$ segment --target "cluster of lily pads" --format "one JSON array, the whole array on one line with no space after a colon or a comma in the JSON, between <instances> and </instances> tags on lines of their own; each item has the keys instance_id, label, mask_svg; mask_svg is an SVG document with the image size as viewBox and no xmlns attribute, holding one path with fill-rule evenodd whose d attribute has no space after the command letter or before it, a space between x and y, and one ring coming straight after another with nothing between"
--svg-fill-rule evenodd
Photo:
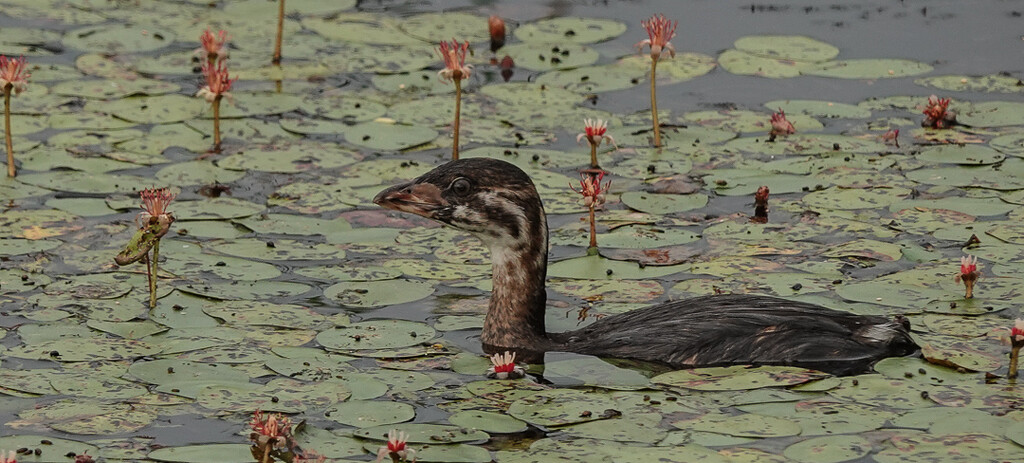
<instances>
[{"instance_id":1,"label":"cluster of lily pads","mask_svg":"<svg viewBox=\"0 0 1024 463\"><path fill-rule=\"evenodd\" d=\"M748 36L716 57L681 51L656 63L659 88L723 71L750 78L915 79L921 93L874 98L854 104L820 100L768 100L761 108L659 106L656 112L618 113L594 102L614 91L646 93L652 60L630 48L643 34L638 25L605 19L565 17L523 22L513 29L498 58L481 51L489 39L488 18L470 11L399 16L354 10L355 1L287 0L282 66L269 65L280 3L242 0L210 7L207 2L6 1L4 14L39 26L0 29L0 54L28 57L32 82L11 107L11 143L22 172L0 182L0 255L6 256L0 269L0 393L5 394L3 449L15 450L17 461L66 462L84 454L108 461L251 462L249 438L283 433L286 415L295 447L318 451L292 459L340 461L414 449L418 461L513 462L540 460L734 462L952 459L952 447L963 461L1013 460L1024 444L1021 386L1007 379L1007 354L1024 344L1024 327L1007 332L1020 313L1024 252L1020 205L1024 203L1024 105L1013 77L932 75L931 65L904 59L843 59L831 44L800 36ZM484 379L484 371L516 376L514 362L495 365L474 352L490 283L487 251L467 235L375 209L369 201L383 186L414 177L450 158L454 115L450 85L438 80L435 44L456 37L473 45L465 63L476 67L461 83L461 157L493 156L518 164L536 180L552 222L549 328L568 331L602 316L669 299L724 292L768 293L862 313L907 315L925 358L886 359L870 374L841 379L797 368L707 368L669 372L633 369L578 355L553 354L521 379ZM205 29L230 31L235 102L222 108L223 154L201 159L213 138L211 106L193 96L202 70L192 43ZM150 284L140 265L117 268L111 260L137 232L138 188L172 185L174 228L162 236L152 272L159 302L150 310ZM586 118L615 128L615 150L593 153L605 175L589 188L607 208L594 221L600 251L588 254L587 208L565 188L590 161L572 139ZM957 124L920 126L931 93L947 94ZM771 219L759 224L740 211L758 207L761 186L772 192ZM963 298L964 273L979 273L974 298ZM977 256L974 270L956 272L964 252ZM797 130L775 129L770 116L778 111ZM903 129L903 146L888 144L884 134ZM653 127L659 127L662 147L653 149ZM254 408L263 414L247 426ZM965 92L987 96L970 102ZM510 83L499 75L514 68Z\"/></svg>"}]
</instances>

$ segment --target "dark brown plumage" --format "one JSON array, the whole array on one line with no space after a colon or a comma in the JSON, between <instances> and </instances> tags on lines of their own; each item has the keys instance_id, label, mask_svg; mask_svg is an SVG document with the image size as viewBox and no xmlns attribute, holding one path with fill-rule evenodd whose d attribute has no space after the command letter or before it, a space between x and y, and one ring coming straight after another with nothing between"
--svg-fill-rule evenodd
<instances>
[{"instance_id":1,"label":"dark brown plumage","mask_svg":"<svg viewBox=\"0 0 1024 463\"><path fill-rule=\"evenodd\" d=\"M732 295L708 296L662 304L607 317L577 331L547 334L543 325L546 306L547 223L542 204L532 181L521 169L507 162L486 158L453 160L410 182L389 188L378 194L373 202L387 208L417 214L474 234L490 248L493 264L493 291L481 338L486 352L517 351L521 356L549 351L567 351L593 355L658 362L677 367L748 364L795 365L840 374L851 374L867 371L874 362L886 357L912 354L918 348L908 334L909 324L901 316L894 320L873 316L862 316L810 304L760 295Z\"/></svg>"}]
</instances>

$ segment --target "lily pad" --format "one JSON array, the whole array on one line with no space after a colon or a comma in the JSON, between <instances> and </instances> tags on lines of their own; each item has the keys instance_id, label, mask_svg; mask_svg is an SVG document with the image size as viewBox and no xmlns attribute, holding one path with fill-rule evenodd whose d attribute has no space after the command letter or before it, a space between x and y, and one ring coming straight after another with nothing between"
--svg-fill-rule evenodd
<instances>
[{"instance_id":1,"label":"lily pad","mask_svg":"<svg viewBox=\"0 0 1024 463\"><path fill-rule=\"evenodd\" d=\"M773 59L780 59L817 62L830 60L839 54L839 49L832 45L806 36L782 35L761 35L741 37L734 42L735 48L751 54Z\"/></svg>"},{"instance_id":2,"label":"lily pad","mask_svg":"<svg viewBox=\"0 0 1024 463\"><path fill-rule=\"evenodd\" d=\"M433 339L436 334L434 329L421 323L399 320L376 320L358 323L321 332L317 337L317 342L329 349L342 350L390 349L413 346Z\"/></svg>"},{"instance_id":3,"label":"lily pad","mask_svg":"<svg viewBox=\"0 0 1024 463\"><path fill-rule=\"evenodd\" d=\"M559 17L527 23L517 28L514 33L517 38L525 42L554 43L597 43L617 37L627 30L627 26L623 22L605 19L573 17Z\"/></svg>"},{"instance_id":4,"label":"lily pad","mask_svg":"<svg viewBox=\"0 0 1024 463\"><path fill-rule=\"evenodd\" d=\"M394 305L420 300L432 294L435 290L430 284L418 281L399 279L397 280L369 281L363 282L359 281L341 282L329 287L324 290L324 296L341 304L346 307L365 308Z\"/></svg>"},{"instance_id":5,"label":"lily pad","mask_svg":"<svg viewBox=\"0 0 1024 463\"><path fill-rule=\"evenodd\" d=\"M754 368L742 366L698 368L687 370L681 370L665 373L652 378L652 382L691 389L707 391L731 391L755 389L773 386L790 386L804 383L829 376L824 373L795 367L765 366Z\"/></svg>"},{"instance_id":6,"label":"lily pad","mask_svg":"<svg viewBox=\"0 0 1024 463\"><path fill-rule=\"evenodd\" d=\"M803 74L816 76L849 79L874 79L903 77L924 74L932 71L933 67L925 63L903 59L857 59L853 60L844 60L830 61L817 66L803 68Z\"/></svg>"}]
</instances>

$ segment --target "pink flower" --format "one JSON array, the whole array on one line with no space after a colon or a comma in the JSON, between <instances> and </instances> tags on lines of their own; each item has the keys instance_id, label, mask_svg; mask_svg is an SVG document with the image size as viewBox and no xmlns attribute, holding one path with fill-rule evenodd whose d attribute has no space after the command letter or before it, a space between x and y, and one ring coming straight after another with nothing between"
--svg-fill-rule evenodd
<instances>
[{"instance_id":1,"label":"pink flower","mask_svg":"<svg viewBox=\"0 0 1024 463\"><path fill-rule=\"evenodd\" d=\"M795 133L796 129L790 121L788 121L783 110L779 109L779 111L773 114L770 119L771 129L770 136L782 135L787 135Z\"/></svg>"},{"instance_id":2,"label":"pink flower","mask_svg":"<svg viewBox=\"0 0 1024 463\"><path fill-rule=\"evenodd\" d=\"M249 438L255 441L261 446L269 443L273 446L279 447L285 445L289 436L291 435L291 424L289 419L279 414L270 414L265 418L260 410L256 410L250 424L253 430Z\"/></svg>"},{"instance_id":3,"label":"pink flower","mask_svg":"<svg viewBox=\"0 0 1024 463\"><path fill-rule=\"evenodd\" d=\"M81 454L75 455L74 463L94 463L93 457L89 455L85 452Z\"/></svg>"},{"instance_id":4,"label":"pink flower","mask_svg":"<svg viewBox=\"0 0 1024 463\"><path fill-rule=\"evenodd\" d=\"M27 86L27 79L31 75L24 72L26 64L25 57L14 58L10 58L0 55L0 89L5 89L8 85L12 86L15 93L21 93Z\"/></svg>"},{"instance_id":5,"label":"pink flower","mask_svg":"<svg viewBox=\"0 0 1024 463\"><path fill-rule=\"evenodd\" d=\"M468 78L471 73L472 66L465 64L466 55L469 45L468 41L461 44L454 38L450 43L442 40L436 50L444 62L445 68L438 72L439 78L442 82L449 82L453 80L460 80Z\"/></svg>"},{"instance_id":6,"label":"pink flower","mask_svg":"<svg viewBox=\"0 0 1024 463\"><path fill-rule=\"evenodd\" d=\"M17 463L15 451L9 451L8 455L5 457L2 450L0 450L0 463Z\"/></svg>"},{"instance_id":7,"label":"pink flower","mask_svg":"<svg viewBox=\"0 0 1024 463\"><path fill-rule=\"evenodd\" d=\"M143 203L141 207L145 210L139 214L136 220L142 229L153 220L161 224L160 231L166 233L170 225L175 220L172 214L167 211L168 204L176 197L169 189L165 188L159 189L144 189L139 193Z\"/></svg>"},{"instance_id":8,"label":"pink flower","mask_svg":"<svg viewBox=\"0 0 1024 463\"><path fill-rule=\"evenodd\" d=\"M974 285L979 276L977 265L977 257L968 255L969 256L962 256L961 259L960 273L955 277L955 281L964 283L966 290L965 298L972 298Z\"/></svg>"},{"instance_id":9,"label":"pink flower","mask_svg":"<svg viewBox=\"0 0 1024 463\"><path fill-rule=\"evenodd\" d=\"M599 146L603 140L607 144L611 144L616 147L615 142L611 135L606 135L607 129L607 122L600 119L588 119L590 118L584 120L585 126L585 132L577 135L577 143L579 143L585 138L593 146Z\"/></svg>"},{"instance_id":10,"label":"pink flower","mask_svg":"<svg viewBox=\"0 0 1024 463\"><path fill-rule=\"evenodd\" d=\"M220 61L213 67L209 63L202 65L202 71L206 79L206 86L199 90L196 95L204 97L207 101L212 103L219 97L226 97L230 100L231 96L229 92L233 84L239 78L231 79L224 61Z\"/></svg>"},{"instance_id":11,"label":"pink flower","mask_svg":"<svg viewBox=\"0 0 1024 463\"><path fill-rule=\"evenodd\" d=\"M379 448L376 461L381 462L386 457L390 457L394 462L403 461L415 461L415 451L407 447L406 443L408 436L404 431L400 432L394 429L389 431L388 436L388 441L386 445Z\"/></svg>"},{"instance_id":12,"label":"pink flower","mask_svg":"<svg viewBox=\"0 0 1024 463\"><path fill-rule=\"evenodd\" d=\"M950 98L939 98L935 95L931 95L928 99L927 104L922 113L926 115L926 119L922 122L922 126L940 129L949 127L954 124L956 118L955 113L947 110L950 103Z\"/></svg>"},{"instance_id":13,"label":"pink flower","mask_svg":"<svg viewBox=\"0 0 1024 463\"><path fill-rule=\"evenodd\" d=\"M516 354L507 351L502 354L494 354L490 359L492 365L487 372L487 377L493 379L517 379L525 376L525 370L523 367L516 365L515 360Z\"/></svg>"},{"instance_id":14,"label":"pink flower","mask_svg":"<svg viewBox=\"0 0 1024 463\"><path fill-rule=\"evenodd\" d=\"M679 21L670 21L663 14L653 16L647 20L640 22L648 34L649 38L636 44L637 49L642 49L645 45L651 47L650 57L656 61L660 58L663 49L667 49L673 59L675 55L675 49L669 41L675 36L675 30Z\"/></svg>"},{"instance_id":15,"label":"pink flower","mask_svg":"<svg viewBox=\"0 0 1024 463\"><path fill-rule=\"evenodd\" d=\"M212 56L216 59L225 59L228 55L227 42L228 40L227 31L221 30L215 35L208 27L200 36L201 47L195 50L195 53L202 55L205 60Z\"/></svg>"},{"instance_id":16,"label":"pink flower","mask_svg":"<svg viewBox=\"0 0 1024 463\"><path fill-rule=\"evenodd\" d=\"M595 175L588 173L581 173L580 191L570 185L570 188L574 191L581 194L584 198L584 204L589 207L603 204L605 200L605 192L610 188L610 181L603 184L601 182L604 175L604 171L600 171Z\"/></svg>"}]
</instances>

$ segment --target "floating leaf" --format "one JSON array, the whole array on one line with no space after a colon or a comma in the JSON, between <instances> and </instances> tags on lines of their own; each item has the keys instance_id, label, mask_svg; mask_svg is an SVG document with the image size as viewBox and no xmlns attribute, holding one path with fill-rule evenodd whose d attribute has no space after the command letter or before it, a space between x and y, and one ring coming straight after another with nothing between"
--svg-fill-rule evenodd
<instances>
[{"instance_id":1,"label":"floating leaf","mask_svg":"<svg viewBox=\"0 0 1024 463\"><path fill-rule=\"evenodd\" d=\"M854 460L868 455L872 450L872 444L863 438L855 436L824 436L805 440L789 446L784 450L784 455L788 458L803 462L826 463L834 463Z\"/></svg>"},{"instance_id":2,"label":"floating leaf","mask_svg":"<svg viewBox=\"0 0 1024 463\"><path fill-rule=\"evenodd\" d=\"M436 333L434 329L421 323L399 320L377 320L358 323L321 332L317 337L317 342L330 349L345 350L380 349L391 349L416 345L433 339Z\"/></svg>"},{"instance_id":3,"label":"floating leaf","mask_svg":"<svg viewBox=\"0 0 1024 463\"><path fill-rule=\"evenodd\" d=\"M826 377L825 373L795 367L767 366L752 368L745 366L731 366L729 367L713 367L674 371L655 376L651 381L655 383L706 391L728 391L754 389L772 386L791 386Z\"/></svg>"},{"instance_id":4,"label":"floating leaf","mask_svg":"<svg viewBox=\"0 0 1024 463\"><path fill-rule=\"evenodd\" d=\"M593 43L600 42L617 37L627 30L627 26L621 22L612 20L591 18L569 17L560 17L527 23L515 29L515 36L525 42L554 43Z\"/></svg>"},{"instance_id":5,"label":"floating leaf","mask_svg":"<svg viewBox=\"0 0 1024 463\"><path fill-rule=\"evenodd\" d=\"M932 71L933 67L925 63L902 59L857 59L855 60L845 60L831 61L817 66L804 68L801 73L808 75L849 79L867 79L896 78L924 74Z\"/></svg>"},{"instance_id":6,"label":"floating leaf","mask_svg":"<svg viewBox=\"0 0 1024 463\"><path fill-rule=\"evenodd\" d=\"M741 37L734 42L736 49L752 54L767 58L817 62L830 60L839 54L839 49L832 45L806 36L784 35L762 35Z\"/></svg>"},{"instance_id":7,"label":"floating leaf","mask_svg":"<svg viewBox=\"0 0 1024 463\"><path fill-rule=\"evenodd\" d=\"M324 296L348 307L364 308L394 305L420 300L432 294L435 289L429 284L418 281L400 279L398 280L341 282L329 287L324 290Z\"/></svg>"},{"instance_id":8,"label":"floating leaf","mask_svg":"<svg viewBox=\"0 0 1024 463\"><path fill-rule=\"evenodd\" d=\"M139 25L127 24L113 24L109 25L91 26L70 31L65 34L63 42L66 46L86 51L114 54L125 54L152 51L168 46L175 41L176 37L172 32Z\"/></svg>"}]
</instances>

